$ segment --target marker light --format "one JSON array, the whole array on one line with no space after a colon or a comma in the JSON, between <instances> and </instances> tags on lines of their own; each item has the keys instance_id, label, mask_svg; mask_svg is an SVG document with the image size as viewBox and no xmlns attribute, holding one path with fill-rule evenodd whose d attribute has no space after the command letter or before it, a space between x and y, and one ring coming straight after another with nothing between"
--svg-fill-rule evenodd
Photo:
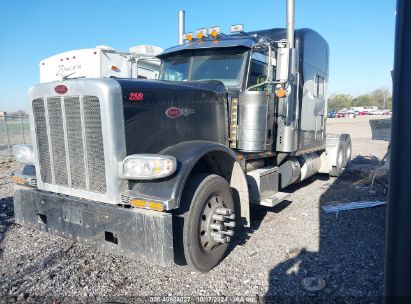
<instances>
[{"instance_id":1,"label":"marker light","mask_svg":"<svg viewBox=\"0 0 411 304\"><path fill-rule=\"evenodd\" d=\"M208 31L208 35L212 36L215 40L221 32L221 30L219 26L214 26L216 27L209 28Z\"/></svg>"},{"instance_id":2,"label":"marker light","mask_svg":"<svg viewBox=\"0 0 411 304\"><path fill-rule=\"evenodd\" d=\"M237 25L232 25L230 28L230 32L233 33L237 33L244 32L244 25L242 24L235 24Z\"/></svg>"},{"instance_id":3,"label":"marker light","mask_svg":"<svg viewBox=\"0 0 411 304\"><path fill-rule=\"evenodd\" d=\"M142 199L132 199L130 202L131 206L139 208L152 209L150 210L160 211L164 211L164 206L161 202L149 201Z\"/></svg>"},{"instance_id":4,"label":"marker light","mask_svg":"<svg viewBox=\"0 0 411 304\"><path fill-rule=\"evenodd\" d=\"M113 65L110 66L111 70L118 72L120 72L120 70L117 66Z\"/></svg>"},{"instance_id":5,"label":"marker light","mask_svg":"<svg viewBox=\"0 0 411 304\"><path fill-rule=\"evenodd\" d=\"M164 209L164 205L162 203L154 202L149 202L148 204L148 208L152 210L161 211L165 210Z\"/></svg>"},{"instance_id":6,"label":"marker light","mask_svg":"<svg viewBox=\"0 0 411 304\"><path fill-rule=\"evenodd\" d=\"M120 174L123 179L136 180L148 180L157 179L165 177L172 175L175 171L177 166L177 162L175 158L171 156L152 154L136 154L126 157L124 160L121 167Z\"/></svg>"},{"instance_id":7,"label":"marker light","mask_svg":"<svg viewBox=\"0 0 411 304\"><path fill-rule=\"evenodd\" d=\"M139 199L134 199L130 201L130 204L134 207L142 208L146 208L147 204L147 201Z\"/></svg>"},{"instance_id":8,"label":"marker light","mask_svg":"<svg viewBox=\"0 0 411 304\"><path fill-rule=\"evenodd\" d=\"M15 161L21 163L30 165L34 165L34 158L32 145L27 144L23 144L21 145L14 145L13 148L13 153Z\"/></svg>"},{"instance_id":9,"label":"marker light","mask_svg":"<svg viewBox=\"0 0 411 304\"><path fill-rule=\"evenodd\" d=\"M189 32L191 33L184 34L184 40L191 41L193 40L193 33Z\"/></svg>"},{"instance_id":10,"label":"marker light","mask_svg":"<svg viewBox=\"0 0 411 304\"><path fill-rule=\"evenodd\" d=\"M277 97L282 98L286 97L288 95L288 91L283 87L282 86L277 88L276 87L275 93Z\"/></svg>"},{"instance_id":11,"label":"marker light","mask_svg":"<svg viewBox=\"0 0 411 304\"><path fill-rule=\"evenodd\" d=\"M203 39L206 35L207 37L207 29L205 28L201 28L203 29L199 29L196 31L196 35L198 39Z\"/></svg>"}]
</instances>

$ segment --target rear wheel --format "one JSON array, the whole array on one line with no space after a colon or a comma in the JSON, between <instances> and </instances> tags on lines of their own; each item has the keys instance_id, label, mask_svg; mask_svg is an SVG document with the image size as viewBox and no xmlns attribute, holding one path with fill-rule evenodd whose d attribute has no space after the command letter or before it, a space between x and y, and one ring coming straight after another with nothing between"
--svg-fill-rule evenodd
<instances>
[{"instance_id":1,"label":"rear wheel","mask_svg":"<svg viewBox=\"0 0 411 304\"><path fill-rule=\"evenodd\" d=\"M184 192L182 203L190 205L182 216L184 221L182 234L182 245L185 259L189 267L201 272L206 272L215 267L224 257L230 242L234 234L235 223L234 204L231 190L226 180L219 176L212 174L195 174L188 182L190 183L187 187Z\"/></svg>"}]
</instances>

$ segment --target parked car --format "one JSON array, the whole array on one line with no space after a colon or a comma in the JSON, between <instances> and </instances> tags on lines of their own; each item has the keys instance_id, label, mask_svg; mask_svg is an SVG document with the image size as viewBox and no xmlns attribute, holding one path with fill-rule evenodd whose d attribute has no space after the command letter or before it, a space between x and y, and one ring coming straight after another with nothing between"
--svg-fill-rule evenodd
<instances>
[{"instance_id":1,"label":"parked car","mask_svg":"<svg viewBox=\"0 0 411 304\"><path fill-rule=\"evenodd\" d=\"M328 113L328 118L335 118L337 113L335 112L337 111L332 111Z\"/></svg>"},{"instance_id":2,"label":"parked car","mask_svg":"<svg viewBox=\"0 0 411 304\"><path fill-rule=\"evenodd\" d=\"M353 111L340 111L336 114L336 118L354 118L358 115Z\"/></svg>"},{"instance_id":3,"label":"parked car","mask_svg":"<svg viewBox=\"0 0 411 304\"><path fill-rule=\"evenodd\" d=\"M382 110L375 110L374 112L373 110L373 115L384 115L384 111Z\"/></svg>"},{"instance_id":4,"label":"parked car","mask_svg":"<svg viewBox=\"0 0 411 304\"><path fill-rule=\"evenodd\" d=\"M345 117L350 118L355 118L357 115L358 114L353 111L348 111L345 113Z\"/></svg>"}]
</instances>

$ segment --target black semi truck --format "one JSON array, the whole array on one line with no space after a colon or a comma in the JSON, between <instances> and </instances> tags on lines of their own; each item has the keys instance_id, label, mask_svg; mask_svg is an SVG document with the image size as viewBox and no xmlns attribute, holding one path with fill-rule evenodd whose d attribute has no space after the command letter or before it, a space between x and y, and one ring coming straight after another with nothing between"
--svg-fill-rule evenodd
<instances>
[{"instance_id":1,"label":"black semi truck","mask_svg":"<svg viewBox=\"0 0 411 304\"><path fill-rule=\"evenodd\" d=\"M22 172L13 177L16 187L14 198L15 217L17 223L81 242L120 255L141 258L149 262L164 265L172 263L187 264L198 271L205 272L216 266L224 257L238 227L251 225L249 209L254 205L272 206L288 198L284 188L318 173L338 176L351 158L351 143L349 134L326 136L326 125L329 48L325 40L312 29L293 29L294 3L288 0L287 28L247 32L239 25L233 26L231 35L222 34L218 28L204 29L184 36L186 43L168 49L158 56L162 62L159 80L111 79L67 79L57 82L38 84L28 91L33 146L15 146L15 159L26 164Z\"/></svg>"}]
</instances>

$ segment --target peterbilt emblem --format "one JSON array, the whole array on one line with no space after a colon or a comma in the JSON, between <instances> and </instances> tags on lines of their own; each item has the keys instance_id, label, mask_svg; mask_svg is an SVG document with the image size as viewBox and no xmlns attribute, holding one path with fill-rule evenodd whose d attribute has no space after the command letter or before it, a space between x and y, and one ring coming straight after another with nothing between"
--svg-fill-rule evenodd
<instances>
[{"instance_id":1,"label":"peterbilt emblem","mask_svg":"<svg viewBox=\"0 0 411 304\"><path fill-rule=\"evenodd\" d=\"M65 85L57 85L54 89L56 93L60 94L64 94L67 93L68 89Z\"/></svg>"},{"instance_id":2,"label":"peterbilt emblem","mask_svg":"<svg viewBox=\"0 0 411 304\"><path fill-rule=\"evenodd\" d=\"M141 92L131 92L129 95L129 100L132 101L140 101L144 100L144 94Z\"/></svg>"},{"instance_id":3,"label":"peterbilt emblem","mask_svg":"<svg viewBox=\"0 0 411 304\"><path fill-rule=\"evenodd\" d=\"M165 113L167 117L172 118L176 118L182 116L188 116L195 113L195 110L191 109L184 108L182 109L174 107L170 107L172 108L168 108Z\"/></svg>"}]
</instances>

